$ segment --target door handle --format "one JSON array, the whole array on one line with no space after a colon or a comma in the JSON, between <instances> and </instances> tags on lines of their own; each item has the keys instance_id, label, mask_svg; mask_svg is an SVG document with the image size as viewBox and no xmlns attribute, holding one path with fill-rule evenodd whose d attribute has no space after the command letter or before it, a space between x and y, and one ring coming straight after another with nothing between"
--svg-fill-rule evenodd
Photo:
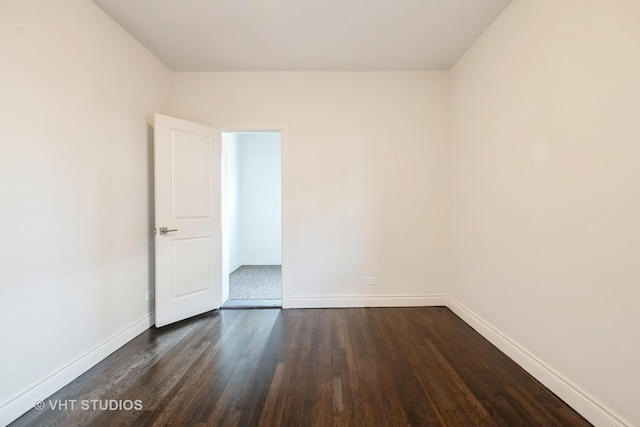
<instances>
[{"instance_id":1,"label":"door handle","mask_svg":"<svg viewBox=\"0 0 640 427\"><path fill-rule=\"evenodd\" d=\"M167 229L167 227L160 227L159 231L160 233L160 235L165 235L169 233L170 232L176 232L179 230L177 229Z\"/></svg>"}]
</instances>

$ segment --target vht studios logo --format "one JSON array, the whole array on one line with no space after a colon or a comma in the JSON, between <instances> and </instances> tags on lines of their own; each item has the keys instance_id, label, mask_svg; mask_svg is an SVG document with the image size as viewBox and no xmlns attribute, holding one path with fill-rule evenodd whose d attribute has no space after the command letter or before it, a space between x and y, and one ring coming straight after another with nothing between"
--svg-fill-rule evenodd
<instances>
[{"instance_id":1,"label":"vht studios logo","mask_svg":"<svg viewBox=\"0 0 640 427\"><path fill-rule=\"evenodd\" d=\"M38 401L34 406L36 410L43 410L48 408L54 411L71 410L77 410L75 409L86 411L92 410L113 411L122 410L126 411L139 410L143 410L143 405L141 400L115 400L111 399L101 400L96 399L90 400L54 400L50 399L46 401Z\"/></svg>"}]
</instances>

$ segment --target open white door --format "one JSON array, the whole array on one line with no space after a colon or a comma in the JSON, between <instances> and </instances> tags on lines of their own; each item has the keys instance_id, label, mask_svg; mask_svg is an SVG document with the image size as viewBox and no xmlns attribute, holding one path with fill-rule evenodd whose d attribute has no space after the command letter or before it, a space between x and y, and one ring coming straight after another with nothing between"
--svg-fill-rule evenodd
<instances>
[{"instance_id":1,"label":"open white door","mask_svg":"<svg viewBox=\"0 0 640 427\"><path fill-rule=\"evenodd\" d=\"M220 307L222 302L221 153L220 132L212 128L162 115L156 113L154 134L155 138L155 271L156 275L155 304L155 326L160 327Z\"/></svg>"}]
</instances>

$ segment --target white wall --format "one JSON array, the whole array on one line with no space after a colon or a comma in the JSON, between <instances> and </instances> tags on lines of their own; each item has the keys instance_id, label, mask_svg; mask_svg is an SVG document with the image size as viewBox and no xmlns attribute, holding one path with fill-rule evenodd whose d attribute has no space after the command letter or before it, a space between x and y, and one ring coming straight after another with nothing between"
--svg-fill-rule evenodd
<instances>
[{"instance_id":1,"label":"white wall","mask_svg":"<svg viewBox=\"0 0 640 427\"><path fill-rule=\"evenodd\" d=\"M238 133L237 137L239 164L240 186L238 195L240 199L241 245L241 265L281 265L281 146L279 133Z\"/></svg>"},{"instance_id":2,"label":"white wall","mask_svg":"<svg viewBox=\"0 0 640 427\"><path fill-rule=\"evenodd\" d=\"M545 364L596 404L634 425L640 425L638 398L640 347L640 196L640 3L636 0L515 0L452 70L452 145L455 162L453 188L453 222L454 280L450 295Z\"/></svg>"},{"instance_id":3,"label":"white wall","mask_svg":"<svg viewBox=\"0 0 640 427\"><path fill-rule=\"evenodd\" d=\"M241 194L240 181L241 177L239 147L237 140L237 133L233 132L222 132L224 179L224 186L223 199L225 224L223 234L226 234L225 241L226 249L222 252L228 254L227 264L229 274L243 265L242 255L241 212L241 205L240 198ZM224 302L228 297L228 285L225 290L227 294L222 296Z\"/></svg>"},{"instance_id":4,"label":"white wall","mask_svg":"<svg viewBox=\"0 0 640 427\"><path fill-rule=\"evenodd\" d=\"M290 188L303 187L303 199L296 199L290 194L288 251L283 259L285 288L284 306L371 305L422 304L434 302L429 296L443 294L446 284L446 207L448 172L447 134L448 130L448 81L446 72L225 72L221 73L173 73L174 113L179 117L202 123L267 122L289 124ZM369 275L377 277L377 286L363 286L362 278Z\"/></svg>"},{"instance_id":5,"label":"white wall","mask_svg":"<svg viewBox=\"0 0 640 427\"><path fill-rule=\"evenodd\" d=\"M170 112L170 71L88 0L5 0L0 3L0 201L0 241L0 424L4 425L69 380L99 356L148 327L151 308L145 298L150 285L150 183L152 159L149 122L154 112ZM95 348L97 353L82 357Z\"/></svg>"}]
</instances>

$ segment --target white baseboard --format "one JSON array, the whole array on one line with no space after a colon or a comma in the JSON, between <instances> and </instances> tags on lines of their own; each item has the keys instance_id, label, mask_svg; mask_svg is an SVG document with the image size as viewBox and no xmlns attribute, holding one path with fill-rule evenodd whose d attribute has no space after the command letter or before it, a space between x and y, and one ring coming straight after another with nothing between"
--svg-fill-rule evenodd
<instances>
[{"instance_id":1,"label":"white baseboard","mask_svg":"<svg viewBox=\"0 0 640 427\"><path fill-rule=\"evenodd\" d=\"M131 340L149 328L154 324L154 313L151 313L113 336L51 375L45 378L30 388L11 399L0 407L0 425L7 425L34 407L37 401L44 400L65 386Z\"/></svg>"},{"instance_id":2,"label":"white baseboard","mask_svg":"<svg viewBox=\"0 0 640 427\"><path fill-rule=\"evenodd\" d=\"M242 266L242 263L237 263L237 265L230 265L229 272L229 274L233 273L236 270Z\"/></svg>"},{"instance_id":3,"label":"white baseboard","mask_svg":"<svg viewBox=\"0 0 640 427\"><path fill-rule=\"evenodd\" d=\"M247 258L243 260L241 265L245 266L249 266L254 265L261 266L282 265L281 258L270 258L266 257L264 258Z\"/></svg>"},{"instance_id":4,"label":"white baseboard","mask_svg":"<svg viewBox=\"0 0 640 427\"><path fill-rule=\"evenodd\" d=\"M419 295L368 295L346 296L292 296L283 301L283 308L334 308L357 307L407 307L430 306L446 306L448 299L446 295L442 294Z\"/></svg>"},{"instance_id":5,"label":"white baseboard","mask_svg":"<svg viewBox=\"0 0 640 427\"><path fill-rule=\"evenodd\" d=\"M597 426L623 427L632 425L615 414L603 404L567 379L533 354L457 301L449 296L447 306L464 321L554 393L589 421Z\"/></svg>"}]
</instances>

